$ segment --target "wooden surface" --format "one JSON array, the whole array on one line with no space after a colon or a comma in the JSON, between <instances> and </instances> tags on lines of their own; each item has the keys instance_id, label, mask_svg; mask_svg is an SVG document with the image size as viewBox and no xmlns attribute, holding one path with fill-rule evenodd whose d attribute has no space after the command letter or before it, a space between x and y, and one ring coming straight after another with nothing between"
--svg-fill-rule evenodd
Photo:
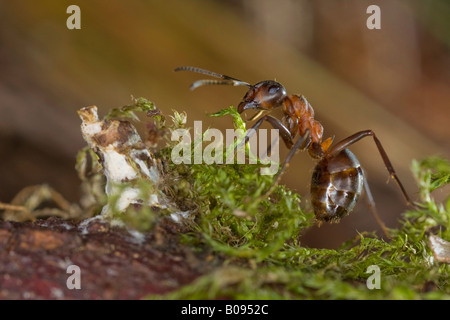
<instances>
[{"instance_id":1,"label":"wooden surface","mask_svg":"<svg viewBox=\"0 0 450 320\"><path fill-rule=\"evenodd\" d=\"M177 289L189 283L210 269L213 263L204 263L204 257L194 254L188 247L180 246L176 226L169 224L158 226L155 231L140 238L119 227L111 228L108 224L93 220L90 224L68 222L58 218L51 218L28 223L0 222L0 299L17 300L70 300L141 299L150 294L163 294ZM78 267L77 271L73 271L72 266ZM79 284L78 289L70 286ZM78 275L78 281L73 277Z\"/></svg>"}]
</instances>

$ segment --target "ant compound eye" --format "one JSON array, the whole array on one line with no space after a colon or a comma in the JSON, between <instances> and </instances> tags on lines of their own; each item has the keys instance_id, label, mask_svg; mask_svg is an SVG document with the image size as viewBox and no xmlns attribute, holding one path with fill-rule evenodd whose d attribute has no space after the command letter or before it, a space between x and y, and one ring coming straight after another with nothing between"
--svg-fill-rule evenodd
<instances>
[{"instance_id":1,"label":"ant compound eye","mask_svg":"<svg viewBox=\"0 0 450 320\"><path fill-rule=\"evenodd\" d=\"M265 100L275 104L282 100L282 99L286 97L287 94L285 89L281 84L274 81L268 81L266 82L265 91Z\"/></svg>"},{"instance_id":2,"label":"ant compound eye","mask_svg":"<svg viewBox=\"0 0 450 320\"><path fill-rule=\"evenodd\" d=\"M254 85L247 93L238 108L238 111L241 112L248 109L253 109L266 110L278 107L280 106L280 104L287 95L285 88L279 83L275 81L269 80L265 80L267 81L262 81Z\"/></svg>"},{"instance_id":3,"label":"ant compound eye","mask_svg":"<svg viewBox=\"0 0 450 320\"><path fill-rule=\"evenodd\" d=\"M276 94L281 88L277 86L270 86L268 90L268 93L272 95Z\"/></svg>"}]
</instances>

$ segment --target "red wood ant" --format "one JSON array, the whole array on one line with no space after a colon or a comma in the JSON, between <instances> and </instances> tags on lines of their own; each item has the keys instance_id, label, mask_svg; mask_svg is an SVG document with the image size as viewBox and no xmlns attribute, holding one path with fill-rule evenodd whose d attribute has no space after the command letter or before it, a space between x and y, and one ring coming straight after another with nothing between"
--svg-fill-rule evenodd
<instances>
[{"instance_id":1,"label":"red wood ant","mask_svg":"<svg viewBox=\"0 0 450 320\"><path fill-rule=\"evenodd\" d=\"M288 95L283 85L275 81L269 80L262 81L252 85L232 77L194 67L183 66L175 69L175 71L189 71L211 76L218 79L205 79L194 82L189 89L193 90L204 85L214 85L218 84L238 86L247 86L249 89L238 106L238 112L242 113L246 110L254 109L258 111L249 121L258 119L249 132L255 132L261 125L263 121L267 121L270 125L279 130L280 135L286 146L291 150L277 176L274 184L267 194L271 193L297 150L308 150L310 156L318 161L312 175L311 186L311 202L318 222L337 222L352 211L364 188L369 207L384 233L389 237L388 230L377 214L374 201L362 169L358 160L348 147L365 137L372 136L383 161L390 175L397 183L408 205L412 203L397 175L385 151L375 133L371 130L360 131L344 139L332 146L333 138L322 140L323 134L323 126L314 117L314 110L305 97L300 95ZM261 117L265 111L269 111L282 106L283 114L282 121L267 114ZM246 143L250 137L248 133L242 143ZM294 143L294 138L299 134L299 139Z\"/></svg>"}]
</instances>

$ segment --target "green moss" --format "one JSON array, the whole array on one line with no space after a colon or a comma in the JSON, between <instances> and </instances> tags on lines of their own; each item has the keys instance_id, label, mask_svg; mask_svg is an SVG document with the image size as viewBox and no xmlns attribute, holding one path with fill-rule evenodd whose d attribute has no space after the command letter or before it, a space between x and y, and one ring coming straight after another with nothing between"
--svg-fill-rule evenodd
<instances>
[{"instance_id":1,"label":"green moss","mask_svg":"<svg viewBox=\"0 0 450 320\"><path fill-rule=\"evenodd\" d=\"M117 118L128 119L139 121L139 117L136 114L136 112L143 112L148 113L156 110L154 103L146 99L141 97L142 98L132 98L133 104L125 106L118 108L111 109L105 117L104 119L113 119Z\"/></svg>"},{"instance_id":2,"label":"green moss","mask_svg":"<svg viewBox=\"0 0 450 320\"><path fill-rule=\"evenodd\" d=\"M373 234L360 234L356 239L351 239L336 250L303 247L300 241L302 232L315 223L312 213L302 211L301 197L283 186L278 186L269 198L262 197L273 183L273 177L260 175L258 165L200 165L172 166L172 170L179 172L190 187L190 197L197 207L197 216L191 232L181 236L185 243L210 250L217 256L225 260L222 267L211 273L202 276L192 283L166 295L148 297L170 299L214 299L223 297L237 299L450 299L449 265L436 262L428 245L428 235L432 233L449 240L450 199L445 205L435 203L431 195L432 191L449 183L449 161L436 157L413 163L413 170L421 191L421 200L417 210L406 211L400 228L390 230L393 239L386 241ZM366 282L372 274L367 268L374 265L380 268L380 289L369 289ZM238 114L231 108L214 115L232 115L236 129L244 125Z\"/></svg>"},{"instance_id":3,"label":"green moss","mask_svg":"<svg viewBox=\"0 0 450 320\"><path fill-rule=\"evenodd\" d=\"M177 182L173 193L178 194L178 198L193 204L198 215L192 227L193 232L183 236L184 240L191 243L200 239L215 251L231 256L262 261L282 248L287 241L295 241L300 231L314 224L313 214L301 212L300 197L283 186L278 186L269 198L263 196L273 183L273 177L259 174L262 164L247 165L235 164L195 164L189 165L181 164L175 165L171 163L169 172L172 176L171 180ZM231 115L236 129L245 129L245 125L236 109L232 107L210 116L214 117ZM235 147L231 146L224 154L224 163ZM163 158L171 154L166 149L158 155ZM170 158L164 159L170 164Z\"/></svg>"},{"instance_id":4,"label":"green moss","mask_svg":"<svg viewBox=\"0 0 450 320\"><path fill-rule=\"evenodd\" d=\"M264 196L273 183L273 177L260 174L261 164L252 165L188 164L174 165L170 160L172 142L156 154L165 169L164 188L181 209L195 211L195 217L189 225L189 231L180 235L180 244L208 253L213 260L205 263L214 263L222 266L183 287L168 294L148 297L154 299L214 299L223 297L237 299L450 299L449 265L435 261L428 245L428 235L434 234L445 239L450 240L450 198L443 203L436 203L431 193L450 182L450 165L447 160L435 157L413 162L412 169L420 189L420 201L417 208L404 213L399 229L390 229L391 239L386 241L371 233L364 233L344 243L336 250L304 247L301 242L301 234L315 222L313 214L302 209L301 196L282 186L277 186L269 198ZM134 227L142 223L147 231L158 218L158 214L145 211L144 215L130 215ZM167 126L164 117L158 113L157 126L159 130L169 130L184 126L183 114L174 113L172 126ZM232 116L234 128L245 128L245 124L234 108L230 107L212 116ZM380 289L368 289L367 282L373 274L367 270L372 266L377 266L380 271Z\"/></svg>"}]
</instances>

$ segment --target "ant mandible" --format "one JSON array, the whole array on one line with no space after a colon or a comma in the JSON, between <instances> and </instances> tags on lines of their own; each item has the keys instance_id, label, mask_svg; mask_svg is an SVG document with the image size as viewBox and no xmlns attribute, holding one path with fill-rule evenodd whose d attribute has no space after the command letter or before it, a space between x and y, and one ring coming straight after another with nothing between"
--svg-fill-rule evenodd
<instances>
[{"instance_id":1,"label":"ant mandible","mask_svg":"<svg viewBox=\"0 0 450 320\"><path fill-rule=\"evenodd\" d=\"M387 237L389 237L388 231L384 224L377 214L374 201L363 171L358 160L348 147L365 137L371 136L391 177L396 181L408 205L412 203L397 175L383 147L373 131L369 130L360 131L344 139L332 146L333 138L322 140L323 134L323 126L314 117L314 110L304 96L294 95L288 95L283 85L275 81L269 80L262 81L252 85L232 77L195 67L183 66L175 69L175 71L189 71L211 76L218 79L205 79L194 82L189 89L193 90L204 85L222 85L247 86L249 89L238 106L238 112L242 113L246 110L254 109L258 111L249 121L258 119L244 139L241 145L248 141L251 133L255 132L261 125L265 121L278 130L283 141L290 151L272 186L267 194L271 193L297 150L308 150L310 156L318 161L312 175L311 186L311 201L316 219L320 222L337 222L352 211L364 188L369 207L378 223ZM284 116L281 120L269 115L262 115L266 111L270 111L281 106ZM294 143L294 138L299 134L299 139Z\"/></svg>"}]
</instances>

